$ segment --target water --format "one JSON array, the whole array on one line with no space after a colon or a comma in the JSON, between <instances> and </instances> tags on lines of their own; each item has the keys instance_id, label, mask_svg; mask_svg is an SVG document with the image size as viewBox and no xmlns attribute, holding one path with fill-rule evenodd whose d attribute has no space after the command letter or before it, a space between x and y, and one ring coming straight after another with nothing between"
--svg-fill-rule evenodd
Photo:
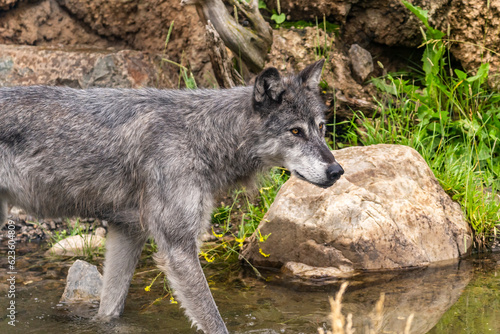
<instances>
[{"instance_id":1,"label":"water","mask_svg":"<svg viewBox=\"0 0 500 334\"><path fill-rule=\"evenodd\" d=\"M458 262L400 272L373 273L358 275L349 280L350 285L343 299L343 314L352 313L356 333L363 333L368 323L374 323L378 333L402 333L409 314L415 314L410 333L500 333L500 254L493 254L483 258L474 258ZM151 260L147 260L136 272L129 293L123 317L109 324L92 322L91 317L97 312L97 305L59 305L59 299L63 292L67 271L74 260L57 261L43 256L43 250L37 244L18 245L17 254L16 297L16 327L9 326L5 315L8 300L5 294L7 290L7 260L5 256L0 257L0 308L0 333L197 333L191 327L177 304L171 304L167 298L159 302L152 302L163 294L161 283L154 285L149 293L143 290L157 274ZM328 281L304 282L288 279L275 272L264 272L269 281L258 280L243 272L231 273L214 266L206 269L212 292L230 332L235 333L317 333L317 327L330 328L328 320L329 310L328 296L335 295L341 282ZM372 312L381 292L385 293L385 305L381 318L376 320ZM5 247L0 252L5 255Z\"/></svg>"}]
</instances>

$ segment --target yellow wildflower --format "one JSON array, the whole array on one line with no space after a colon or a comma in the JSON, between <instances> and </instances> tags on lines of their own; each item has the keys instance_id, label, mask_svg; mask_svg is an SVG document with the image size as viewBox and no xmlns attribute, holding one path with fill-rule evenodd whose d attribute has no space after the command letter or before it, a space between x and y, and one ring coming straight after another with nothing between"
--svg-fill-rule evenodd
<instances>
[{"instance_id":1,"label":"yellow wildflower","mask_svg":"<svg viewBox=\"0 0 500 334\"><path fill-rule=\"evenodd\" d=\"M244 240L245 242L245 235L244 237L240 239L241 238L235 237L235 241L238 242L238 246L241 248L243 245Z\"/></svg>"},{"instance_id":2,"label":"yellow wildflower","mask_svg":"<svg viewBox=\"0 0 500 334\"><path fill-rule=\"evenodd\" d=\"M261 248L259 246L259 253L265 257L266 257L266 258L270 256L270 254L265 254Z\"/></svg>"},{"instance_id":3,"label":"yellow wildflower","mask_svg":"<svg viewBox=\"0 0 500 334\"><path fill-rule=\"evenodd\" d=\"M259 237L259 242L263 242L267 240L267 238L273 233L269 233L269 234L264 236L261 234L260 229L256 230L258 231Z\"/></svg>"},{"instance_id":4,"label":"yellow wildflower","mask_svg":"<svg viewBox=\"0 0 500 334\"><path fill-rule=\"evenodd\" d=\"M200 252L199 254L204 257L206 261L210 263L213 262L215 257L214 256L210 257L209 256L208 254L204 252Z\"/></svg>"},{"instance_id":5,"label":"yellow wildflower","mask_svg":"<svg viewBox=\"0 0 500 334\"><path fill-rule=\"evenodd\" d=\"M214 236L218 238L222 238L224 235L224 233L220 234L216 234L216 233L213 228L212 226L212 232Z\"/></svg>"}]
</instances>

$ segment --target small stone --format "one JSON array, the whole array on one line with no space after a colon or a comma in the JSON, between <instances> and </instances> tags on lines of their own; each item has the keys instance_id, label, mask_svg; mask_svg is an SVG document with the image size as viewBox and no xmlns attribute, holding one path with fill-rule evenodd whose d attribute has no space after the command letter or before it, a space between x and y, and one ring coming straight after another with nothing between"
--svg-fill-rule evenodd
<instances>
[{"instance_id":1,"label":"small stone","mask_svg":"<svg viewBox=\"0 0 500 334\"><path fill-rule=\"evenodd\" d=\"M69 226L74 229L76 225L82 223L78 220L80 219L73 218L72 219L68 219L67 221Z\"/></svg>"},{"instance_id":2,"label":"small stone","mask_svg":"<svg viewBox=\"0 0 500 334\"><path fill-rule=\"evenodd\" d=\"M55 270L47 270L47 272L45 274L45 279L57 279L58 277L58 272Z\"/></svg>"},{"instance_id":3,"label":"small stone","mask_svg":"<svg viewBox=\"0 0 500 334\"><path fill-rule=\"evenodd\" d=\"M106 229L102 227L98 227L95 231L94 234L97 236L104 238L106 235Z\"/></svg>"},{"instance_id":4,"label":"small stone","mask_svg":"<svg viewBox=\"0 0 500 334\"><path fill-rule=\"evenodd\" d=\"M207 242L216 241L217 239L212 233L208 232L206 232L200 237L200 241L205 242Z\"/></svg>"},{"instance_id":5,"label":"small stone","mask_svg":"<svg viewBox=\"0 0 500 334\"><path fill-rule=\"evenodd\" d=\"M25 214L24 210L23 210L20 208L13 206L10 210L10 214L17 216L22 215L20 214Z\"/></svg>"}]
</instances>

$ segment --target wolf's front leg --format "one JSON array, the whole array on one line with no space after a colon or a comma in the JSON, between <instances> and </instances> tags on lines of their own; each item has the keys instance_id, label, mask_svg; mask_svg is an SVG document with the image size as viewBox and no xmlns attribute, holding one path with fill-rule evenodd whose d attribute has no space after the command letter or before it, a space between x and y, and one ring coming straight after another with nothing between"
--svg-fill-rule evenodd
<instances>
[{"instance_id":1,"label":"wolf's front leg","mask_svg":"<svg viewBox=\"0 0 500 334\"><path fill-rule=\"evenodd\" d=\"M168 245L168 251L160 250L155 259L157 261L159 268L165 272L176 297L179 301L194 325L208 334L224 334L228 333L211 293L199 261L197 247L195 238L190 239L178 240ZM160 241L159 244L164 243Z\"/></svg>"},{"instance_id":2,"label":"wolf's front leg","mask_svg":"<svg viewBox=\"0 0 500 334\"><path fill-rule=\"evenodd\" d=\"M131 280L136 266L141 254L142 249L147 238L147 233L134 228L125 224L116 225L110 224L106 241L106 250L104 268L104 279L99 310L97 317L107 319L117 317L122 313Z\"/></svg>"}]
</instances>

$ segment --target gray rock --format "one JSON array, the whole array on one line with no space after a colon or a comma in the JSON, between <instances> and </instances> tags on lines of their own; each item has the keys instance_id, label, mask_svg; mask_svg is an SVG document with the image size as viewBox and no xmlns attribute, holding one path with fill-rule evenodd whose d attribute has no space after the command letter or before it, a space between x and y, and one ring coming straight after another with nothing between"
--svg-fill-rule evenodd
<instances>
[{"instance_id":1,"label":"gray rock","mask_svg":"<svg viewBox=\"0 0 500 334\"><path fill-rule=\"evenodd\" d=\"M472 234L459 205L445 193L422 157L414 150L408 147L395 145L376 145L365 147L352 147L333 152L335 157L344 168L345 174L335 185L327 189L322 189L293 177L283 186L270 209L259 226L262 235L270 235L264 243L254 234L243 248L242 255L257 266L280 267L289 262L296 262L315 267L334 267L344 274L350 270L373 270L394 269L421 266L434 262L458 258L468 252L472 244ZM300 269L292 273L300 276ZM266 258L262 253L271 255Z\"/></svg>"},{"instance_id":2,"label":"gray rock","mask_svg":"<svg viewBox=\"0 0 500 334\"><path fill-rule=\"evenodd\" d=\"M100 294L102 287L102 275L98 272L97 267L81 260L77 260L71 267L68 273L66 286L60 302L89 302L98 301L100 298Z\"/></svg>"},{"instance_id":3,"label":"gray rock","mask_svg":"<svg viewBox=\"0 0 500 334\"><path fill-rule=\"evenodd\" d=\"M349 55L351 62L353 73L355 78L357 78L360 82L364 82L368 77L370 73L374 70L373 60L370 52L364 49L357 44L352 44L349 50Z\"/></svg>"}]
</instances>

